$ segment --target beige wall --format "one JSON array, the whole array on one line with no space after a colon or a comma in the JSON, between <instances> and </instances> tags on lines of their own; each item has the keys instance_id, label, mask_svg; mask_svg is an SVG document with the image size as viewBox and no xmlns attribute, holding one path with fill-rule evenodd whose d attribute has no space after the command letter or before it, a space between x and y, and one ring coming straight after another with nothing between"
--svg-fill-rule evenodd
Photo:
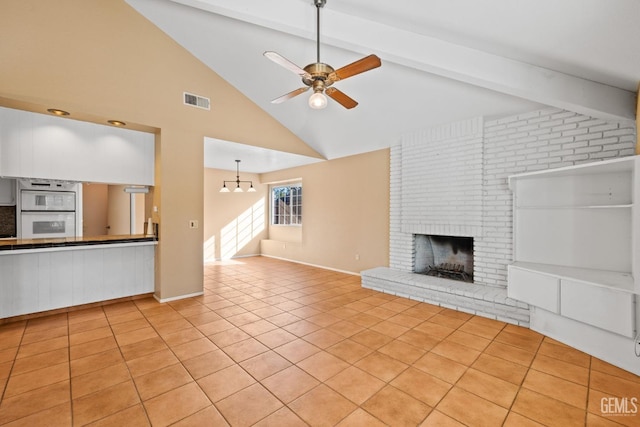
<instances>
[{"instance_id":1,"label":"beige wall","mask_svg":"<svg viewBox=\"0 0 640 427\"><path fill-rule=\"evenodd\" d=\"M203 228L189 229L189 221L193 219L203 222L203 137L207 136L306 155L319 156L312 149L167 36L122 0L58 0L50 2L38 0L3 0L0 16L0 57L3 65L0 69L0 105L40 112L53 107L69 111L72 118L103 123L107 119L123 120L133 128L156 131L156 183L147 215L153 205L159 209L153 213L153 220L159 223L159 243L156 253L156 297L166 299L202 292L203 287L202 250ZM184 90L210 97L213 101L211 111L184 106L181 99Z\"/></svg>"},{"instance_id":2,"label":"beige wall","mask_svg":"<svg viewBox=\"0 0 640 427\"><path fill-rule=\"evenodd\" d=\"M131 194L125 191L126 185L108 185L108 192L107 221L109 235L126 235L131 234ZM135 209L134 227L133 234L144 234L144 226L146 209L145 208L145 193L133 193Z\"/></svg>"},{"instance_id":3,"label":"beige wall","mask_svg":"<svg viewBox=\"0 0 640 427\"><path fill-rule=\"evenodd\" d=\"M256 192L230 193L219 193L220 189L224 180L235 180L236 172L206 168L204 174L204 222L203 226L204 238L203 257L208 261L260 254L260 241L268 236L268 224L267 215L268 211L267 196L268 186L260 184L259 175L241 172L240 179L252 181ZM241 184L242 188L246 190L248 184ZM227 185L231 192L236 187Z\"/></svg>"},{"instance_id":4,"label":"beige wall","mask_svg":"<svg viewBox=\"0 0 640 427\"><path fill-rule=\"evenodd\" d=\"M83 236L98 236L107 234L107 217L108 195L108 185L104 184L84 184L82 194Z\"/></svg>"},{"instance_id":5,"label":"beige wall","mask_svg":"<svg viewBox=\"0 0 640 427\"><path fill-rule=\"evenodd\" d=\"M83 236L99 236L107 234L121 235L130 233L130 194L123 191L126 186L89 183L84 183L83 188ZM141 193L134 194L136 211L135 226L134 234L144 234L145 210L145 194Z\"/></svg>"},{"instance_id":6,"label":"beige wall","mask_svg":"<svg viewBox=\"0 0 640 427\"><path fill-rule=\"evenodd\" d=\"M303 224L301 228L302 237L300 243L274 239L272 235L262 243L261 249L263 254L355 273L377 266L388 266L389 218L389 150L382 150L320 163L261 175L263 184L301 177L303 188Z\"/></svg>"}]
</instances>

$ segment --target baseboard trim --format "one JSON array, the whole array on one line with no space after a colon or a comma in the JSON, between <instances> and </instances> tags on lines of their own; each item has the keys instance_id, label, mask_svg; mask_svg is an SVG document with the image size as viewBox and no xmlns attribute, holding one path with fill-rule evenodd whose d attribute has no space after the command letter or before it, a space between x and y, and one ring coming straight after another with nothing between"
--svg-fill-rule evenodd
<instances>
[{"instance_id":1,"label":"baseboard trim","mask_svg":"<svg viewBox=\"0 0 640 427\"><path fill-rule=\"evenodd\" d=\"M258 253L256 254L250 254L246 255L234 256L226 260L233 259L238 259L252 257L260 256L262 255ZM204 262L205 264L208 263L226 261L221 258L212 258L214 259L208 258L210 259L205 259Z\"/></svg>"},{"instance_id":2,"label":"baseboard trim","mask_svg":"<svg viewBox=\"0 0 640 427\"><path fill-rule=\"evenodd\" d=\"M161 303L165 303L179 300L204 295L204 291L200 291L202 292L199 292L188 294L167 298L159 298L154 294L153 296L157 301Z\"/></svg>"},{"instance_id":3,"label":"baseboard trim","mask_svg":"<svg viewBox=\"0 0 640 427\"><path fill-rule=\"evenodd\" d=\"M334 268L305 262L300 261L286 258L269 255L262 254L258 256L261 256L290 262L309 266L323 269L342 273L356 276L360 276L360 273L353 272Z\"/></svg>"}]
</instances>

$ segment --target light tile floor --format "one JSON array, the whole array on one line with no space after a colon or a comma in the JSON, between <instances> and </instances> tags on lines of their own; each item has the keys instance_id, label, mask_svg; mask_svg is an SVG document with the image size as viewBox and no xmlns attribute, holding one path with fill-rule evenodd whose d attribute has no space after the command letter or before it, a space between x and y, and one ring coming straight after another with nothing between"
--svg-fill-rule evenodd
<instances>
[{"instance_id":1,"label":"light tile floor","mask_svg":"<svg viewBox=\"0 0 640 427\"><path fill-rule=\"evenodd\" d=\"M525 328L360 288L358 277L262 257L205 265L205 295L161 305L151 298L82 310L0 326L0 425L13 425L186 426L296 426L301 425L392 426L523 426L640 425L640 415L603 413L625 398L640 398L640 378ZM628 411L635 409L629 400Z\"/></svg>"}]
</instances>

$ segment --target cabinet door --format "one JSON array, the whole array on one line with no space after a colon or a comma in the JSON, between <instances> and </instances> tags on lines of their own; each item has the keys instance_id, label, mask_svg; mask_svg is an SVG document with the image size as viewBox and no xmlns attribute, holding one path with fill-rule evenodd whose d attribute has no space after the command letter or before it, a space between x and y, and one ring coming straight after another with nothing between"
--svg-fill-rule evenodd
<instances>
[{"instance_id":1,"label":"cabinet door","mask_svg":"<svg viewBox=\"0 0 640 427\"><path fill-rule=\"evenodd\" d=\"M24 254L18 255L4 254L0 256L0 271L3 273L0 281L0 318L15 316L39 311L38 298L39 298L38 283L37 254Z\"/></svg>"},{"instance_id":2,"label":"cabinet door","mask_svg":"<svg viewBox=\"0 0 640 427\"><path fill-rule=\"evenodd\" d=\"M11 109L4 108L0 107L0 174L7 176L25 177L33 175L33 114Z\"/></svg>"},{"instance_id":3,"label":"cabinet door","mask_svg":"<svg viewBox=\"0 0 640 427\"><path fill-rule=\"evenodd\" d=\"M586 283L562 279L561 284L561 315L594 326L628 337L633 337L635 328L634 319L634 294L623 292L613 289L594 286Z\"/></svg>"},{"instance_id":4,"label":"cabinet door","mask_svg":"<svg viewBox=\"0 0 640 427\"><path fill-rule=\"evenodd\" d=\"M94 135L91 143L94 148L90 155L96 156L96 165L92 173L97 174L95 181L119 184L153 185L154 179L154 135L136 131L99 126L94 129Z\"/></svg>"},{"instance_id":5,"label":"cabinet door","mask_svg":"<svg viewBox=\"0 0 640 427\"><path fill-rule=\"evenodd\" d=\"M41 177L45 178L78 181L86 180L82 173L82 168L88 161L85 148L86 142L91 137L90 128L97 125L79 121L44 115L37 114L34 123L34 151L33 158L34 168Z\"/></svg>"},{"instance_id":6,"label":"cabinet door","mask_svg":"<svg viewBox=\"0 0 640 427\"><path fill-rule=\"evenodd\" d=\"M513 266L508 266L508 297L525 302L532 305L554 313L559 313L559 281L557 277L552 276L518 268Z\"/></svg>"}]
</instances>

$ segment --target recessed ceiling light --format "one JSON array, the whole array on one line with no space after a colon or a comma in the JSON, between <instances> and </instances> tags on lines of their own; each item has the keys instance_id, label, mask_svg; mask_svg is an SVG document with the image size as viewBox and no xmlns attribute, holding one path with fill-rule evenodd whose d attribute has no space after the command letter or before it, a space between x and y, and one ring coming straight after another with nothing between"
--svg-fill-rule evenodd
<instances>
[{"instance_id":1,"label":"recessed ceiling light","mask_svg":"<svg viewBox=\"0 0 640 427\"><path fill-rule=\"evenodd\" d=\"M66 111L58 109L50 108L52 109L47 109L48 112L59 116L66 116L70 115L70 113Z\"/></svg>"},{"instance_id":2,"label":"recessed ceiling light","mask_svg":"<svg viewBox=\"0 0 640 427\"><path fill-rule=\"evenodd\" d=\"M112 125L115 126L126 126L126 123L122 121L116 120L108 120L107 122Z\"/></svg>"}]
</instances>

